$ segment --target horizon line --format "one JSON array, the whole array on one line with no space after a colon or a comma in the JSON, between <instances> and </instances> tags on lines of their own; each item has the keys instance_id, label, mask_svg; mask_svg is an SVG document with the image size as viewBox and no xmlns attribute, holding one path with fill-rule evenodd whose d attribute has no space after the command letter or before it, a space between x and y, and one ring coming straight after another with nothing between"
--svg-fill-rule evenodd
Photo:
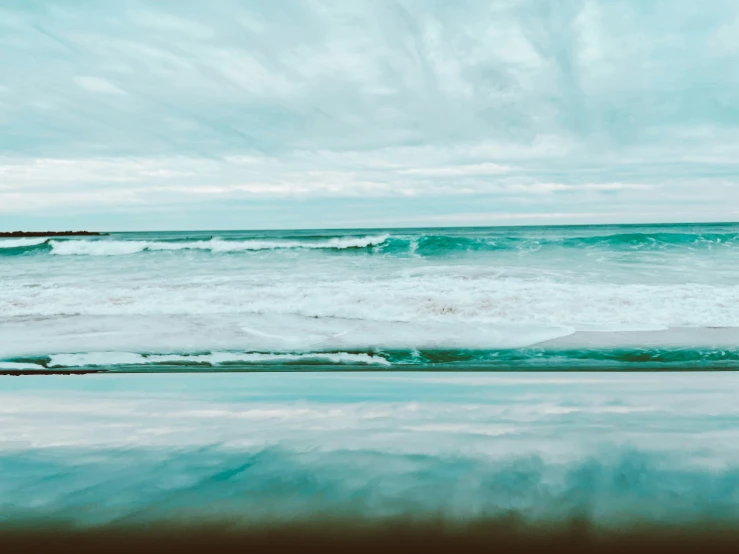
<instances>
[{"instance_id":1,"label":"horizon line","mask_svg":"<svg viewBox=\"0 0 739 554\"><path fill-rule=\"evenodd\" d=\"M733 221L703 221L681 222L654 222L642 223L638 222L622 223L575 223L527 224L507 225L503 224L471 225L416 226L364 227L297 227L275 228L248 228L210 229L202 228L180 229L161 229L157 230L147 229L120 231L109 229L73 229L36 231L32 230L22 230L0 231L0 234L11 233L112 233L120 234L132 233L172 233L195 232L242 232L293 231L297 232L318 231L384 231L401 229L406 230L447 229L482 229L495 228L499 229L534 228L548 228L557 227L561 228L582 227L655 227L678 226L723 225L739 225L739 220Z\"/></svg>"}]
</instances>

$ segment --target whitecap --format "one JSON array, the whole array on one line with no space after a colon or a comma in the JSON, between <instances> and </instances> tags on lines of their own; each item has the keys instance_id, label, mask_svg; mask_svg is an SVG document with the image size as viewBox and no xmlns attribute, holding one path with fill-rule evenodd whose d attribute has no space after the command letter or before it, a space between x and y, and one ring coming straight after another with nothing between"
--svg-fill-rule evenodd
<instances>
[{"instance_id":1,"label":"whitecap","mask_svg":"<svg viewBox=\"0 0 739 554\"><path fill-rule=\"evenodd\" d=\"M22 248L36 246L44 243L49 239L42 237L38 238L31 238L9 239L0 239L0 249Z\"/></svg>"},{"instance_id":2,"label":"whitecap","mask_svg":"<svg viewBox=\"0 0 739 554\"><path fill-rule=\"evenodd\" d=\"M203 354L151 354L147 355L129 352L85 352L83 353L57 354L50 356L49 367L57 368L66 367L109 366L160 364L206 364L215 365L243 363L248 364L291 362L300 361L348 365L355 364L391 366L385 358L364 353L332 352L280 353L240 352L215 352Z\"/></svg>"},{"instance_id":3,"label":"whitecap","mask_svg":"<svg viewBox=\"0 0 739 554\"><path fill-rule=\"evenodd\" d=\"M249 251L291 249L335 249L340 250L358 248L366 248L382 245L390 236L386 234L377 236L353 237L337 237L318 241L296 240L225 240L218 238L200 241L173 242L159 241L81 240L51 241L52 253L56 255L73 255L108 256L127 255L150 251L204 250L219 253Z\"/></svg>"}]
</instances>

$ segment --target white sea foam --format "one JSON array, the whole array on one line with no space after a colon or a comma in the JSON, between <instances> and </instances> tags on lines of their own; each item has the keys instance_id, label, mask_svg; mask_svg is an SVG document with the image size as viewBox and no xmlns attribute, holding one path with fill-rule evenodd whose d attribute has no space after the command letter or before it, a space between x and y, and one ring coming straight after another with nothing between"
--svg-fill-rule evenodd
<instances>
[{"instance_id":1,"label":"white sea foam","mask_svg":"<svg viewBox=\"0 0 739 554\"><path fill-rule=\"evenodd\" d=\"M225 240L217 238L199 241L168 242L164 241L78 240L56 241L50 241L53 254L61 255L113 256L134 254L147 251L207 250L213 252L229 252L292 249L340 249L363 248L380 245L388 239L388 234L376 236L354 237L340 237L323 240Z\"/></svg>"},{"instance_id":2,"label":"white sea foam","mask_svg":"<svg viewBox=\"0 0 739 554\"><path fill-rule=\"evenodd\" d=\"M399 255L387 234L369 232L363 236L301 237L297 234L232 234L219 238L195 234L183 240L176 235L147 234L49 241L55 256L6 256L0 269L0 359L14 356L100 351L143 352L212 352L369 351L376 348L519 348L570 335L576 331L653 334L658 329L739 327L739 285L736 280L737 249L646 251L589 247L547 250L525 255L517 251L458 251L426 257L408 256L409 246ZM423 232L394 232L396 240L420 244ZM338 250L372 245L384 246L355 255L337 255ZM206 255L211 252L262 250L260 255ZM704 344L705 334L695 331L695 346Z\"/></svg>"},{"instance_id":3,"label":"white sea foam","mask_svg":"<svg viewBox=\"0 0 739 554\"><path fill-rule=\"evenodd\" d=\"M30 238L10 239L0 238L0 249L20 248L41 245L49 239L42 237L38 238Z\"/></svg>"},{"instance_id":4,"label":"white sea foam","mask_svg":"<svg viewBox=\"0 0 739 554\"><path fill-rule=\"evenodd\" d=\"M133 254L144 251L149 243L145 241L131 241L83 240L69 240L65 241L49 241L52 248L52 254L61 255L111 256Z\"/></svg>"},{"instance_id":5,"label":"white sea foam","mask_svg":"<svg viewBox=\"0 0 739 554\"><path fill-rule=\"evenodd\" d=\"M127 352L84 352L86 353L56 354L51 356L48 366L56 368L64 367L107 366L157 364L209 364L214 365L244 363L246 364L275 363L297 361L310 361L323 362L331 364L356 364L389 366L390 364L385 358L361 353L334 352L296 353L218 352L192 355L172 354L145 355Z\"/></svg>"},{"instance_id":6,"label":"white sea foam","mask_svg":"<svg viewBox=\"0 0 739 554\"><path fill-rule=\"evenodd\" d=\"M41 365L32 363L30 363L1 361L0 362L0 370L40 370L44 368Z\"/></svg>"},{"instance_id":7,"label":"white sea foam","mask_svg":"<svg viewBox=\"0 0 739 554\"><path fill-rule=\"evenodd\" d=\"M0 282L0 313L4 316L49 316L63 314L105 315L230 314L267 314L377 321L414 322L447 322L526 326L570 326L583 330L651 329L680 326L694 327L739 326L739 285L669 284L568 283L546 279L534 280L487 277L470 279L451 275L407 277L399 275L353 274L329 273L321 276L312 268L306 268L305 273L289 268L280 273L264 269L263 274L225 272L216 278L191 275L181 268L182 275L165 277L153 272L130 282L124 267L119 274L86 275L84 280L75 275L67 279L23 280Z\"/></svg>"}]
</instances>

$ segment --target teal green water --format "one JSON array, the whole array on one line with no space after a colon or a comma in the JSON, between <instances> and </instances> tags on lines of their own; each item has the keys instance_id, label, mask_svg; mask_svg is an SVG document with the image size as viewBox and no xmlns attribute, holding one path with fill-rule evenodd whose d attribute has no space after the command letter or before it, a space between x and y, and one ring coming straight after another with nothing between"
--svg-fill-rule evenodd
<instances>
[{"instance_id":1,"label":"teal green water","mask_svg":"<svg viewBox=\"0 0 739 554\"><path fill-rule=\"evenodd\" d=\"M622 370L733 369L739 367L739 224L536 227L136 233L115 233L101 237L0 239L0 370L95 368L118 371L189 371L377 369L519 370L582 369Z\"/></svg>"},{"instance_id":2,"label":"teal green water","mask_svg":"<svg viewBox=\"0 0 739 554\"><path fill-rule=\"evenodd\" d=\"M480 251L514 251L523 253L541 249L601 249L605 251L656 251L686 248L697 250L721 248L729 250L739 246L739 231L736 224L687 224L681 225L621 226L575 226L499 228L393 229L378 229L342 231L259 231L144 233L115 233L106 237L69 237L14 239L0 239L0 256L10 256L38 254L90 254L82 243L77 253L73 245L63 244L72 241L100 243L109 247L109 251L99 251L97 255L117 255L182 249L219 251L217 240L226 242L223 251L236 252L288 249L320 249L369 254L435 256L443 256ZM117 243L124 242L136 243L130 250Z\"/></svg>"},{"instance_id":3,"label":"teal green water","mask_svg":"<svg viewBox=\"0 0 739 554\"><path fill-rule=\"evenodd\" d=\"M321 374L107 375L6 378L0 388L0 525L60 522L77 526L122 524L147 526L153 522L232 522L252 524L343 518L364 522L396 517L437 523L509 516L549 525L575 517L599 527L616 529L649 524L683 525L694 530L710 524L738 525L739 517L739 415L736 408L739 379L732 373L689 374L539 373L374 373Z\"/></svg>"},{"instance_id":4,"label":"teal green water","mask_svg":"<svg viewBox=\"0 0 739 554\"><path fill-rule=\"evenodd\" d=\"M212 352L178 353L176 359L168 359L160 354L140 354L140 359L133 363L123 360L109 364L58 363L58 356L19 357L11 361L21 366L45 370L72 368L103 367L109 371L133 373L143 372L274 371L376 371L383 368L401 371L543 371L565 368L570 371L653 371L734 370L739 368L739 348L695 347L671 348L641 347L621 348L582 348L562 349L528 348L500 350L469 349L417 350L322 351L308 355L304 353L271 354L272 360L239 360L245 353L233 353L232 361L214 361ZM350 357L342 361L341 356Z\"/></svg>"}]
</instances>

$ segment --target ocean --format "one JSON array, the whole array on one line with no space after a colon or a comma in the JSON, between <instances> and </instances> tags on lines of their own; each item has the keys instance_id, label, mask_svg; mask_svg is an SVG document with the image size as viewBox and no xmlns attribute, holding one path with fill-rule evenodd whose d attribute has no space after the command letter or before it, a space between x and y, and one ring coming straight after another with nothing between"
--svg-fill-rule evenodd
<instances>
[{"instance_id":1,"label":"ocean","mask_svg":"<svg viewBox=\"0 0 739 554\"><path fill-rule=\"evenodd\" d=\"M0 462L0 549L10 552L182 551L295 550L311 543L326 551L456 551L493 545L525 551L687 551L735 547L739 517L739 378L739 361L739 224L698 225L122 233L96 237L0 238L0 374Z\"/></svg>"},{"instance_id":2,"label":"ocean","mask_svg":"<svg viewBox=\"0 0 739 554\"><path fill-rule=\"evenodd\" d=\"M685 225L642 225L280 231L245 231L114 233L102 237L0 238L0 371L96 370L110 372L164 372L377 370L512 371L708 370L739 368L739 224L693 224Z\"/></svg>"}]
</instances>

